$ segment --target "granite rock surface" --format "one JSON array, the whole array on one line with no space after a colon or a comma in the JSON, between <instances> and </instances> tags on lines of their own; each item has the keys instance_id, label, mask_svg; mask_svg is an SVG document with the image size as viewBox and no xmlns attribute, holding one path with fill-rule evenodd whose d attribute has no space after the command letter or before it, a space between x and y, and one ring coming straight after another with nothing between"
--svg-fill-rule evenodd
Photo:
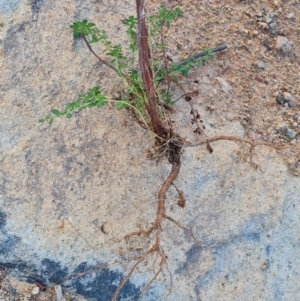
<instances>
[{"instance_id":1,"label":"granite rock surface","mask_svg":"<svg viewBox=\"0 0 300 301\"><path fill-rule=\"evenodd\" d=\"M38 124L38 119L48 114L51 109L60 108L94 85L103 86L108 94L113 92L113 86L119 84L111 72L90 55L82 42L73 39L69 26L73 21L88 18L109 31L113 41L121 39L118 30L124 17L135 13L133 3L126 1L60 1L56 0L14 1L0 0L1 31L0 56L1 69L0 96L1 123L0 128L0 266L9 269L18 280L32 283L37 280L47 285L59 284L65 289L78 293L88 300L108 301L136 258L150 247L152 239L137 238L127 242L120 239L126 234L151 225L156 214L156 198L159 187L168 174L170 167L167 162L158 163L146 159L146 150L151 147L151 137L131 121L127 113L108 106L100 110L88 109L69 119L56 120L51 126ZM175 183L184 193L187 202L185 208L176 206L177 191L172 187L167 196L167 213L183 225L192 228L202 247L198 246L189 234L168 221L164 222L161 243L168 258L168 266L144 294L139 297L142 288L153 276L152 265L155 258L150 257L133 275L121 291L118 300L163 300L172 284L168 300L263 300L300 300L299 280L300 262L299 252L300 244L300 189L299 180L291 175L285 163L275 151L266 147L258 148L253 159L260 168L254 169L247 161L247 150L232 142L221 141L213 144L214 151L211 155L202 147L188 148L184 150L181 173ZM229 134L244 137L243 126L232 122L216 128L207 120L208 134ZM180 110L176 122L184 128L189 123L188 116L189 108L183 100L176 105Z\"/></svg>"}]
</instances>

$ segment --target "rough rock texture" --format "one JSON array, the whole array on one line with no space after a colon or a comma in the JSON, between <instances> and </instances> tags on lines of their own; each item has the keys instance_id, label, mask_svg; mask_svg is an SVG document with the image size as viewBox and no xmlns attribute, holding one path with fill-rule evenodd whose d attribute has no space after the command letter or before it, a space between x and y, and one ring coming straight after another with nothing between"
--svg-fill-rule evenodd
<instances>
[{"instance_id":1,"label":"rough rock texture","mask_svg":"<svg viewBox=\"0 0 300 301\"><path fill-rule=\"evenodd\" d=\"M122 18L134 13L133 1L84 1L64 0L0 1L1 35L0 61L1 65L0 98L1 121L0 129L0 267L7 268L18 280L32 283L36 280L47 285L60 284L63 288L77 293L89 300L109 300L121 279L126 275L135 258L151 246L152 239L135 238L126 242L120 239L126 234L151 225L155 216L157 191L170 170L167 162L157 163L146 159L146 151L151 145L152 137L135 125L125 111L118 112L112 107L83 111L71 119L56 120L51 127L36 122L53 108L60 108L94 85L101 85L110 94L120 84L109 70L95 61L82 42L73 40L69 25L75 20L86 18L109 30L113 41L120 41L119 26L122 30ZM182 160L182 169L176 184L184 193L187 203L185 208L176 207L177 192L173 187L168 193L167 213L183 225L192 227L202 247L197 246L190 235L168 221L164 221L161 243L168 258L168 267L141 297L138 295L159 267L151 255L132 276L119 295L119 300L162 300L169 293L169 300L275 300L300 300L299 282L300 261L299 257L300 197L299 178L293 178L285 163L274 150L264 147L257 148L253 160L260 167L256 170L249 165L248 151L238 144L223 141L213 144L214 151L211 155L202 147L185 149ZM216 119L204 111L201 103L196 105L204 116L208 135L225 134L244 136L244 129L239 123ZM174 118L182 135L192 136L189 116L190 106L181 99L176 105L177 113ZM217 76L214 62L197 75L199 80L223 98L228 98L221 85L212 84Z\"/></svg>"}]
</instances>

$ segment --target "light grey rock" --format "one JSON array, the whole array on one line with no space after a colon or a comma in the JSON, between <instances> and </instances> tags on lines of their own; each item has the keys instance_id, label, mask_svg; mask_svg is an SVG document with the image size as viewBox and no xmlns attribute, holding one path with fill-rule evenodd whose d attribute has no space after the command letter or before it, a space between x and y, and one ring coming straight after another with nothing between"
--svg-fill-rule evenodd
<instances>
[{"instance_id":1,"label":"light grey rock","mask_svg":"<svg viewBox=\"0 0 300 301\"><path fill-rule=\"evenodd\" d=\"M289 41L286 37L282 36L278 36L275 40L275 47L277 51L285 55L291 54L293 45L293 43Z\"/></svg>"},{"instance_id":2,"label":"light grey rock","mask_svg":"<svg viewBox=\"0 0 300 301\"><path fill-rule=\"evenodd\" d=\"M283 98L281 93L277 93L279 94L276 96L276 102L279 104L284 106L286 102L285 101Z\"/></svg>"},{"instance_id":3,"label":"light grey rock","mask_svg":"<svg viewBox=\"0 0 300 301\"><path fill-rule=\"evenodd\" d=\"M233 89L231 85L224 79L220 77L218 77L216 78L222 87L222 90L226 93L228 93L232 91Z\"/></svg>"},{"instance_id":4,"label":"light grey rock","mask_svg":"<svg viewBox=\"0 0 300 301\"><path fill-rule=\"evenodd\" d=\"M275 20L276 14L273 12L269 12L268 14L267 12L266 21L268 24L274 22Z\"/></svg>"},{"instance_id":5,"label":"light grey rock","mask_svg":"<svg viewBox=\"0 0 300 301\"><path fill-rule=\"evenodd\" d=\"M288 12L287 19L294 21L296 17L296 16L294 12L290 12L289 14Z\"/></svg>"},{"instance_id":6,"label":"light grey rock","mask_svg":"<svg viewBox=\"0 0 300 301\"><path fill-rule=\"evenodd\" d=\"M62 301L63 299L62 287L60 285L56 285L55 288L56 297L57 301Z\"/></svg>"},{"instance_id":7,"label":"light grey rock","mask_svg":"<svg viewBox=\"0 0 300 301\"><path fill-rule=\"evenodd\" d=\"M285 92L282 93L282 97L286 102L290 103L292 100L292 95L289 93L285 91Z\"/></svg>"},{"instance_id":8,"label":"light grey rock","mask_svg":"<svg viewBox=\"0 0 300 301\"><path fill-rule=\"evenodd\" d=\"M0 14L2 13L7 14L11 13L17 6L23 0L0 0Z\"/></svg>"},{"instance_id":9,"label":"light grey rock","mask_svg":"<svg viewBox=\"0 0 300 301\"><path fill-rule=\"evenodd\" d=\"M32 295L36 295L39 294L40 291L38 287L34 287L31 292Z\"/></svg>"},{"instance_id":10,"label":"light grey rock","mask_svg":"<svg viewBox=\"0 0 300 301\"><path fill-rule=\"evenodd\" d=\"M288 128L286 131L286 136L290 139L294 139L296 137L297 133L292 129Z\"/></svg>"},{"instance_id":11,"label":"light grey rock","mask_svg":"<svg viewBox=\"0 0 300 301\"><path fill-rule=\"evenodd\" d=\"M277 23L275 22L271 22L269 25L271 34L275 35L277 31Z\"/></svg>"},{"instance_id":12,"label":"light grey rock","mask_svg":"<svg viewBox=\"0 0 300 301\"><path fill-rule=\"evenodd\" d=\"M284 106L291 106L292 96L291 94L285 91L286 92L278 93L280 92L275 93L277 94L276 97L276 102L281 105Z\"/></svg>"},{"instance_id":13,"label":"light grey rock","mask_svg":"<svg viewBox=\"0 0 300 301\"><path fill-rule=\"evenodd\" d=\"M267 67L267 63L263 61L258 61L257 65L259 69L263 70Z\"/></svg>"}]
</instances>

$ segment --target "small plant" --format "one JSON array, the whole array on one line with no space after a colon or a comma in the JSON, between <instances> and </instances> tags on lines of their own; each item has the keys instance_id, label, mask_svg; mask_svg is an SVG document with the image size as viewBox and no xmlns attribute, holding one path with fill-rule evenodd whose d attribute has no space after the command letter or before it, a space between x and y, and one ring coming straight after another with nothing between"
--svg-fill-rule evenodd
<instances>
[{"instance_id":1,"label":"small plant","mask_svg":"<svg viewBox=\"0 0 300 301\"><path fill-rule=\"evenodd\" d=\"M165 266L172 280L172 275L168 268L166 256L160 242L160 234L162 230L162 221L166 219L172 222L181 229L189 232L195 243L201 246L191 229L183 226L167 214L165 208L166 193L172 184L178 193L180 206L185 206L185 199L182 191L177 188L174 183L179 173L181 165L181 151L184 146L206 145L209 152L214 152L209 143L221 140L237 142L249 146L250 164L255 167L252 158L254 148L263 145L279 150L289 149L299 151L299 147L288 145L277 145L267 142L241 138L233 136L217 136L209 138L204 134L204 127L201 123L200 115L193 105L191 96L197 92L186 93L182 96L190 104L191 121L192 125L196 125L195 134L205 136L201 141L193 145L178 135L170 118L171 107L175 101L170 93L171 82L177 84L181 76L186 76L193 67L200 66L212 56L214 52L225 50L226 45L199 53L182 62L168 62L166 55L167 46L164 40L164 34L173 21L177 20L183 13L180 9L169 10L162 5L155 15L146 18L144 7L145 0L136 0L137 17L131 16L123 21L128 39L128 44L124 51L120 44L115 45L110 41L105 31L97 28L95 24L86 20L75 22L70 26L73 31L74 38L82 38L90 51L100 62L115 71L116 75L122 80L126 88L125 96L120 99L109 99L99 87L93 87L85 94L79 96L75 101L68 104L63 110L53 109L49 115L38 121L52 124L55 118L63 117L70 118L77 112L87 108L96 107L100 108L107 103L114 103L118 110L125 108L130 112L138 124L150 131L155 135L158 157L162 154L167 158L172 167L170 173L160 187L157 198L157 212L153 224L146 229L131 233L125 236L124 239L134 236L148 236L152 233L155 233L152 243L148 250L138 257L111 297L111 301L115 301L120 291L140 264L152 254L157 254L158 269L153 277L142 290L141 295L155 281ZM106 60L96 54L92 47L95 42L101 44Z\"/></svg>"},{"instance_id":2,"label":"small plant","mask_svg":"<svg viewBox=\"0 0 300 301\"><path fill-rule=\"evenodd\" d=\"M97 28L95 24L86 20L74 22L70 27L73 31L74 38L82 38L91 52L96 56L99 61L115 71L118 77L123 81L127 92L123 98L118 100L109 99L99 87L93 87L85 94L79 95L78 99L73 102L68 104L63 110L53 109L49 115L39 120L39 122L48 122L52 124L55 118L62 117L71 118L75 112L88 108L97 107L99 108L109 102L114 103L118 110L125 108L129 110L139 124L145 128L152 129L150 113L147 110L147 95L142 80L138 64L138 37L137 26L138 22L136 17L130 16L122 22L126 28L126 32L129 42L124 52L120 44L115 45L110 41L106 32ZM153 82L155 91L157 98L157 109L159 117L163 120L167 119L166 109L173 105L172 96L169 92L169 88L165 87L166 79L170 82L178 83L178 75L186 76L193 67L200 66L206 61L213 56L212 50L207 50L202 57L195 59L189 59L181 63L173 63L169 66L165 64L165 57L161 58L167 46L160 37L164 29L170 27L171 23L182 16L182 11L178 8L169 11L166 7L161 6L156 14L149 17L147 23L147 29L149 33L149 45L152 52L151 68L153 71ZM104 53L109 59L105 60L95 53L91 46L96 43L101 44ZM156 60L155 57L161 57Z\"/></svg>"},{"instance_id":3,"label":"small plant","mask_svg":"<svg viewBox=\"0 0 300 301\"><path fill-rule=\"evenodd\" d=\"M55 118L63 117L70 118L77 112L87 108L101 107L108 103L113 103L118 110L126 108L134 118L137 123L154 134L157 147L157 157L164 155L172 166L170 173L161 186L157 198L157 211L155 219L151 227L124 236L125 240L132 236L149 236L152 232L156 233L152 246L138 259L116 289L110 301L115 301L120 291L141 262L145 260L151 254L156 253L160 259L159 270L142 291L141 295L163 270L163 266L167 266L167 258L160 243L160 236L163 218L175 223L179 228L189 231L196 244L201 245L195 237L192 230L181 225L166 214L165 209L166 193L179 174L181 163L181 151L186 141L178 135L170 118L171 107L175 101L170 93L171 82L177 84L181 76L186 76L193 67L200 66L208 59L213 56L213 52L227 48L224 46L197 54L182 62L176 63L169 63L166 57L166 50L167 46L164 40L164 34L173 21L177 20L183 13L180 9L169 10L162 5L156 14L146 19L144 11L144 0L136 0L137 17L131 16L123 21L128 39L128 44L125 50L118 44L114 45L109 39L106 32L97 28L95 24L86 20L75 22L70 26L73 31L74 38L82 38L90 51L100 62L115 71L116 75L122 80L126 88L125 96L120 99L109 99L99 87L92 87L86 94L80 95L75 101L68 104L63 110L53 109L49 115L39 120L41 122L48 122L52 124ZM200 116L191 104L192 124L197 124L196 134L203 134ZM101 44L105 59L96 54L92 47L95 42ZM182 200L181 204L185 204L183 193L176 188ZM194 93L185 93L186 100L190 102L191 98L188 94L192 95ZM212 152L209 140L205 139L208 150Z\"/></svg>"}]
</instances>

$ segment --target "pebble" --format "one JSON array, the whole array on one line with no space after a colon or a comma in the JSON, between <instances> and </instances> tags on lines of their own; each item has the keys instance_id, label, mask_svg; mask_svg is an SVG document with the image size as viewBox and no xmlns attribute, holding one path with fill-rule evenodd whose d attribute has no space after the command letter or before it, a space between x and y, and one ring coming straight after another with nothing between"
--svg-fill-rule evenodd
<instances>
[{"instance_id":1,"label":"pebble","mask_svg":"<svg viewBox=\"0 0 300 301\"><path fill-rule=\"evenodd\" d=\"M115 100L117 100L121 99L121 94L117 92L114 92L112 95Z\"/></svg>"},{"instance_id":2,"label":"pebble","mask_svg":"<svg viewBox=\"0 0 300 301\"><path fill-rule=\"evenodd\" d=\"M267 67L267 63L263 62L264 61L260 61L257 63L257 67L262 70L263 70Z\"/></svg>"},{"instance_id":3,"label":"pebble","mask_svg":"<svg viewBox=\"0 0 300 301\"><path fill-rule=\"evenodd\" d=\"M290 103L292 99L292 98L291 94L287 92L283 92L282 95L282 99L283 97L284 101Z\"/></svg>"},{"instance_id":4,"label":"pebble","mask_svg":"<svg viewBox=\"0 0 300 301\"><path fill-rule=\"evenodd\" d=\"M275 13L271 12L269 12L266 17L266 22L269 23L273 22L275 18L276 14L275 16Z\"/></svg>"},{"instance_id":5,"label":"pebble","mask_svg":"<svg viewBox=\"0 0 300 301\"><path fill-rule=\"evenodd\" d=\"M297 133L292 129L288 128L286 131L285 135L290 139L294 139L296 137Z\"/></svg>"},{"instance_id":6,"label":"pebble","mask_svg":"<svg viewBox=\"0 0 300 301\"><path fill-rule=\"evenodd\" d=\"M271 22L269 25L271 33L271 34L275 35L277 31L277 23L275 22Z\"/></svg>"},{"instance_id":7,"label":"pebble","mask_svg":"<svg viewBox=\"0 0 300 301\"><path fill-rule=\"evenodd\" d=\"M264 270L268 268L268 264L266 262L264 263L260 266L261 271L262 270Z\"/></svg>"},{"instance_id":8,"label":"pebble","mask_svg":"<svg viewBox=\"0 0 300 301\"><path fill-rule=\"evenodd\" d=\"M283 98L281 94L278 94L276 97L276 102L281 105L284 105L285 104L285 100Z\"/></svg>"},{"instance_id":9,"label":"pebble","mask_svg":"<svg viewBox=\"0 0 300 301\"><path fill-rule=\"evenodd\" d=\"M55 287L56 297L57 301L62 301L63 297L62 288L60 285L55 285Z\"/></svg>"},{"instance_id":10,"label":"pebble","mask_svg":"<svg viewBox=\"0 0 300 301\"><path fill-rule=\"evenodd\" d=\"M231 85L222 78L220 77L215 78L218 80L222 87L222 90L226 93L228 93L232 91L233 89Z\"/></svg>"},{"instance_id":11,"label":"pebble","mask_svg":"<svg viewBox=\"0 0 300 301\"><path fill-rule=\"evenodd\" d=\"M31 292L32 295L36 295L39 294L40 289L38 288L40 287L34 287Z\"/></svg>"},{"instance_id":12,"label":"pebble","mask_svg":"<svg viewBox=\"0 0 300 301\"><path fill-rule=\"evenodd\" d=\"M268 28L268 24L264 22L258 22L258 26L263 30L269 29Z\"/></svg>"},{"instance_id":13,"label":"pebble","mask_svg":"<svg viewBox=\"0 0 300 301\"><path fill-rule=\"evenodd\" d=\"M278 51L284 54L288 54L290 53L292 49L293 43L289 41L286 37L280 36L278 36L275 41L275 47L277 50Z\"/></svg>"},{"instance_id":14,"label":"pebble","mask_svg":"<svg viewBox=\"0 0 300 301\"><path fill-rule=\"evenodd\" d=\"M287 15L287 19L294 20L295 20L295 13L292 12Z\"/></svg>"}]
</instances>

